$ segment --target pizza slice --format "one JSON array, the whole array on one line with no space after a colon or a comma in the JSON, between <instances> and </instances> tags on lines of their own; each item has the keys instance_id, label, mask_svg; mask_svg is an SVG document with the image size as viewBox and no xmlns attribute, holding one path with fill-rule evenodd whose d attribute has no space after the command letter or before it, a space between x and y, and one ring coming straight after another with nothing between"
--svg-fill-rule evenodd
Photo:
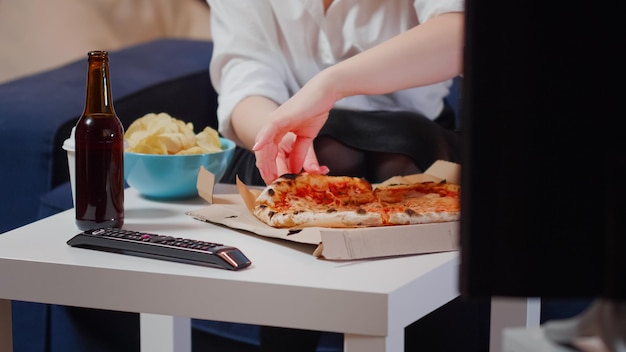
<instances>
[{"instance_id":1,"label":"pizza slice","mask_svg":"<svg viewBox=\"0 0 626 352\"><path fill-rule=\"evenodd\" d=\"M363 210L362 206L376 200L371 184L362 178L301 173L296 175L292 174L283 175L265 188L258 197L253 212L256 217L270 226L277 227L320 226L332 227L376 226L382 224L382 218L379 214L369 213Z\"/></svg>"},{"instance_id":2,"label":"pizza slice","mask_svg":"<svg viewBox=\"0 0 626 352\"><path fill-rule=\"evenodd\" d=\"M460 185L443 182L438 183L432 182L428 182L408 184L397 184L377 187L374 191L381 208L385 210L385 223L389 225L416 224L452 221L456 221L460 219Z\"/></svg>"}]
</instances>

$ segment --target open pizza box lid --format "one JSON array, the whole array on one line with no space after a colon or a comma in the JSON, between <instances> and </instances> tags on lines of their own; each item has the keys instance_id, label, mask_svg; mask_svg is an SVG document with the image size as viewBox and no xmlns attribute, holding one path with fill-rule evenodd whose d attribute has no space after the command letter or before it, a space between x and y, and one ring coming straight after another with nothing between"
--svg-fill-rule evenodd
<instances>
[{"instance_id":1,"label":"open pizza box lid","mask_svg":"<svg viewBox=\"0 0 626 352\"><path fill-rule=\"evenodd\" d=\"M349 260L453 251L459 249L459 221L414 225L403 225L379 227L344 228L308 227L296 229L283 229L271 227L257 219L250 210L260 190L255 187L249 187L238 180L237 186L239 194L213 195L214 175L202 167L199 172L197 186L199 195L208 202L209 206L196 210L187 212L187 214L198 220L217 224L267 237L275 238L312 245L312 255L330 260ZM444 161L438 161L422 174L400 177L409 179L414 182L432 181L437 182L444 181L460 184L460 165ZM382 183L398 183L397 176Z\"/></svg>"}]
</instances>

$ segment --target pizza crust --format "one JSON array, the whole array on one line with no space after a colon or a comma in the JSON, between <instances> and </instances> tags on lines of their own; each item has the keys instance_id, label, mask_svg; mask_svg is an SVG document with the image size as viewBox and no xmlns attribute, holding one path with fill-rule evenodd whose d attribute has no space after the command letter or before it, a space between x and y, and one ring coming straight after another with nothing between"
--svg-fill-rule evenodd
<instances>
[{"instance_id":1,"label":"pizza crust","mask_svg":"<svg viewBox=\"0 0 626 352\"><path fill-rule=\"evenodd\" d=\"M265 223L273 227L285 228L302 227L350 227L373 226L383 226L382 215L375 213L362 212L351 210L345 210L325 212L316 212L299 210L295 211L275 212L269 207L261 206L257 206L253 212L255 216Z\"/></svg>"},{"instance_id":2,"label":"pizza crust","mask_svg":"<svg viewBox=\"0 0 626 352\"><path fill-rule=\"evenodd\" d=\"M396 225L423 224L428 223L436 223L441 222L456 221L460 219L460 212L428 212L422 213L400 212L396 212L394 213L390 213L388 223Z\"/></svg>"}]
</instances>

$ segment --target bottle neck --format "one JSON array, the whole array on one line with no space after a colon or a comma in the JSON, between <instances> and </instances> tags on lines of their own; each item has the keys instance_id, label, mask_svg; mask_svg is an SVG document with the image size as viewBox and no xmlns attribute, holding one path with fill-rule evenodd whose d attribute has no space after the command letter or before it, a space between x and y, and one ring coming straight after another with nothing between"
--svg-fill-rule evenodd
<instances>
[{"instance_id":1,"label":"bottle neck","mask_svg":"<svg viewBox=\"0 0 626 352\"><path fill-rule=\"evenodd\" d=\"M88 73L87 78L86 101L83 115L103 114L110 115L114 115L114 111L111 93L108 62L108 53L105 51L93 51L88 53Z\"/></svg>"}]
</instances>

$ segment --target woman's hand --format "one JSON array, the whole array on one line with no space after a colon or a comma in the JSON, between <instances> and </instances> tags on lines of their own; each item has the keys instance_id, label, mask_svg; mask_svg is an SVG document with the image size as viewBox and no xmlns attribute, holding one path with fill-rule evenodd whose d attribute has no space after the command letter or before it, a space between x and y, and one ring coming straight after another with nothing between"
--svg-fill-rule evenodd
<instances>
[{"instance_id":1,"label":"woman's hand","mask_svg":"<svg viewBox=\"0 0 626 352\"><path fill-rule=\"evenodd\" d=\"M313 140L327 119L328 113L306 120L289 119L279 119L264 126L257 136L256 143L253 148L256 158L256 164L264 181L269 184L279 176L287 173L296 174L302 171L324 174L328 173L328 168L319 164L313 148Z\"/></svg>"},{"instance_id":2,"label":"woman's hand","mask_svg":"<svg viewBox=\"0 0 626 352\"><path fill-rule=\"evenodd\" d=\"M329 171L327 167L319 165L313 147L313 141L328 118L328 114L337 99L333 90L325 84L323 75L318 75L308 83L288 101L270 114L269 123L265 124L256 137L253 149L256 156L256 164L264 181L268 184L284 173L298 173L302 171L325 174Z\"/></svg>"},{"instance_id":3,"label":"woman's hand","mask_svg":"<svg viewBox=\"0 0 626 352\"><path fill-rule=\"evenodd\" d=\"M272 154L267 148L262 151L256 153L257 159L257 165L265 182L269 183L277 177L287 173L297 173L303 170L310 173L326 174L329 171L327 167L320 166L317 160L312 144L309 145L302 159L302 163L300 167L296 166L292 167L291 164L300 165L300 161L301 156L297 150L298 146L294 148L297 137L294 133L288 132L278 144L275 161L276 171L272 170L268 171L268 167L262 168L258 165L272 165ZM268 155L269 160L266 162L258 162L264 155Z\"/></svg>"}]
</instances>

